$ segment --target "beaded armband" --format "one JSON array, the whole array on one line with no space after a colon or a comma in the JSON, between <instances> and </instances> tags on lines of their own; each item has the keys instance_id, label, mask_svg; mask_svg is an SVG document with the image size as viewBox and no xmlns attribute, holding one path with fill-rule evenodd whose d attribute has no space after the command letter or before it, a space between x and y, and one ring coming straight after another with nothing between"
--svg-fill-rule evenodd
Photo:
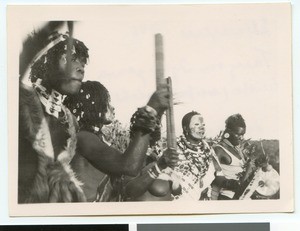
<instances>
[{"instance_id":1,"label":"beaded armband","mask_svg":"<svg viewBox=\"0 0 300 231\"><path fill-rule=\"evenodd\" d=\"M158 177L161 172L161 171L158 166L156 162L155 165L148 170L147 172L149 176L153 179L159 178Z\"/></svg>"},{"instance_id":2,"label":"beaded armband","mask_svg":"<svg viewBox=\"0 0 300 231\"><path fill-rule=\"evenodd\" d=\"M145 134L151 134L151 142L154 142L160 139L160 118L158 118L156 111L152 108L148 106L144 107L138 109L133 115L130 121L131 122L130 129L130 136L132 139L134 132L139 131L143 132Z\"/></svg>"}]
</instances>

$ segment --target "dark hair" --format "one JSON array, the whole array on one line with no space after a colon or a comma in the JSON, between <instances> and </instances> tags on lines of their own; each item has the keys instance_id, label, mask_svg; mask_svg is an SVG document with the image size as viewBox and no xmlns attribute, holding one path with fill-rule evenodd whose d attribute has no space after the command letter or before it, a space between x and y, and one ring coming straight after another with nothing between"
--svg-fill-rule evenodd
<instances>
[{"instance_id":1,"label":"dark hair","mask_svg":"<svg viewBox=\"0 0 300 231\"><path fill-rule=\"evenodd\" d=\"M238 127L246 128L245 120L243 118L240 114L235 114L230 116L226 119L225 124L225 128L228 130L233 130Z\"/></svg>"},{"instance_id":2,"label":"dark hair","mask_svg":"<svg viewBox=\"0 0 300 231\"><path fill-rule=\"evenodd\" d=\"M192 117L195 115L201 115L201 114L195 111L192 111L184 115L184 117L182 119L182 126L183 132L186 136L186 128L188 128Z\"/></svg>"},{"instance_id":3,"label":"dark hair","mask_svg":"<svg viewBox=\"0 0 300 231\"><path fill-rule=\"evenodd\" d=\"M89 129L93 126L97 126L98 124L102 122L102 115L107 112L107 110L110 100L110 95L108 91L100 82L94 81L87 81L82 83L81 89L78 94L67 97L64 102L65 104L75 116L78 122L81 129Z\"/></svg>"},{"instance_id":4,"label":"dark hair","mask_svg":"<svg viewBox=\"0 0 300 231\"><path fill-rule=\"evenodd\" d=\"M72 49L72 55L71 59L74 60L79 59L85 63L87 63L88 57L88 49L83 42L73 38L68 37L67 35L63 35L56 32L52 33L50 40L47 34L43 31L34 32L30 34L23 44L23 49L20 55L20 64L19 71L20 75L24 74L27 67L36 54L60 37L64 40L59 42L51 48L31 66L30 78L33 83L39 78L43 80L47 80L57 73L59 60L63 54L66 54L68 45L71 45Z\"/></svg>"}]
</instances>

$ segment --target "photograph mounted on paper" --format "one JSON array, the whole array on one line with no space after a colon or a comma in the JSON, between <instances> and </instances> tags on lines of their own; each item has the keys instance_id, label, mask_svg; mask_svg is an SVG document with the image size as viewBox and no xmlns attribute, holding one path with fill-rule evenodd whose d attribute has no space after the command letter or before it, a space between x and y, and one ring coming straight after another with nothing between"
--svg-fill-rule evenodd
<instances>
[{"instance_id":1,"label":"photograph mounted on paper","mask_svg":"<svg viewBox=\"0 0 300 231\"><path fill-rule=\"evenodd\" d=\"M219 5L206 5L56 6L9 6L7 10L8 32L9 164L9 207L11 216L104 215L194 214L231 213L292 212L294 200L293 189L293 156L291 42L291 4L255 4Z\"/></svg>"}]
</instances>

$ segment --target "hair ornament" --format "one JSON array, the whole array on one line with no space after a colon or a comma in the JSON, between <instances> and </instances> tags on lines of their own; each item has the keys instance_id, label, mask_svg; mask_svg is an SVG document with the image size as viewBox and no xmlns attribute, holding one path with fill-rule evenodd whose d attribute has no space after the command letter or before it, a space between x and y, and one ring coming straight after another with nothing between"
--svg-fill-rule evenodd
<instances>
[{"instance_id":1,"label":"hair ornament","mask_svg":"<svg viewBox=\"0 0 300 231\"><path fill-rule=\"evenodd\" d=\"M67 64L66 54L64 54L60 57L63 59L64 64Z\"/></svg>"}]
</instances>

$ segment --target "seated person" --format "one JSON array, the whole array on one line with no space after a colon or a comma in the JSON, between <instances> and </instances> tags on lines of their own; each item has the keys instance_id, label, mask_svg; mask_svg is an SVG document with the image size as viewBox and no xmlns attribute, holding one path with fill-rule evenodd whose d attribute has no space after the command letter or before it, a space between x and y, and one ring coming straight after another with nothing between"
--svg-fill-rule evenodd
<instances>
[{"instance_id":1,"label":"seated person","mask_svg":"<svg viewBox=\"0 0 300 231\"><path fill-rule=\"evenodd\" d=\"M247 156L247 160L243 174L243 179L244 181L241 186L241 194L238 198L243 200L248 199L279 199L280 177L276 169L271 166L275 163L268 157L276 155L277 154L272 153L272 148L265 152L264 141L257 141L252 141L249 146L244 149L244 152ZM250 171L246 166L251 165ZM266 143L271 141L265 141ZM254 164L250 163L254 161Z\"/></svg>"},{"instance_id":2,"label":"seated person","mask_svg":"<svg viewBox=\"0 0 300 231\"><path fill-rule=\"evenodd\" d=\"M160 121L157 115L157 111L150 106L139 109L132 119L134 123L131 128L133 137L124 155L121 151L109 146L105 140L101 131L103 125L108 125L114 120L114 109L110 104L110 97L106 88L98 82L92 81L83 82L80 93L66 98L65 103L74 115L79 123L78 142L78 146L77 153L71 163L79 178L84 184L82 186L88 201L114 201L119 200L121 185L116 183L120 180L120 175L135 175L139 170L144 159L149 142L150 136L146 135L159 128ZM164 97L164 93L156 92L150 100L150 104L154 102L160 107L158 97ZM148 122L148 125L144 124Z\"/></svg>"},{"instance_id":3,"label":"seated person","mask_svg":"<svg viewBox=\"0 0 300 231\"><path fill-rule=\"evenodd\" d=\"M99 142L107 143L107 142L102 132L102 127L113 122L115 115L114 108L110 103L110 96L108 90L100 83L96 81L87 81L82 83L80 92L75 96L65 98L65 104L75 116L78 122L81 131L90 131L99 137ZM111 177L95 168L87 159L78 153L77 152L71 162L71 165L77 176L80 181L83 182L82 188L88 202L96 201L118 201L119 191L117 186L118 178Z\"/></svg>"},{"instance_id":4,"label":"seated person","mask_svg":"<svg viewBox=\"0 0 300 231\"><path fill-rule=\"evenodd\" d=\"M163 159L168 159L170 168L164 170L156 176L151 175L151 173L145 174L141 173L141 176L134 179L127 183L125 192L131 200L142 200L197 200L210 198L210 185L214 178L215 169L214 164L217 166L217 161L213 161L213 151L204 139L205 129L202 116L197 112L192 111L184 116L182 120L183 135L178 138L177 143L177 151L179 154L178 158L173 157L172 159L162 156ZM157 161L160 161L159 156Z\"/></svg>"},{"instance_id":5,"label":"seated person","mask_svg":"<svg viewBox=\"0 0 300 231\"><path fill-rule=\"evenodd\" d=\"M181 193L173 196L175 200L204 200L211 199L211 190L210 185L214 178L215 168L218 168L218 163L214 156L215 156L213 150L205 140L205 127L204 120L200 113L193 111L184 116L182 120L183 135L180 136L177 142L179 155L179 159L178 166L175 167L174 171L177 176L178 182L181 189Z\"/></svg>"},{"instance_id":6,"label":"seated person","mask_svg":"<svg viewBox=\"0 0 300 231\"><path fill-rule=\"evenodd\" d=\"M229 116L225 122L226 126L220 142L214 147L215 152L218 158L224 176L217 176L213 184L214 185L213 189L219 193L218 200L227 200L236 199L241 185L241 180L239 176L244 170L243 168L246 162L245 156L244 155L239 147L240 144L246 131L246 126L245 122L243 118L240 114L236 114Z\"/></svg>"}]
</instances>

